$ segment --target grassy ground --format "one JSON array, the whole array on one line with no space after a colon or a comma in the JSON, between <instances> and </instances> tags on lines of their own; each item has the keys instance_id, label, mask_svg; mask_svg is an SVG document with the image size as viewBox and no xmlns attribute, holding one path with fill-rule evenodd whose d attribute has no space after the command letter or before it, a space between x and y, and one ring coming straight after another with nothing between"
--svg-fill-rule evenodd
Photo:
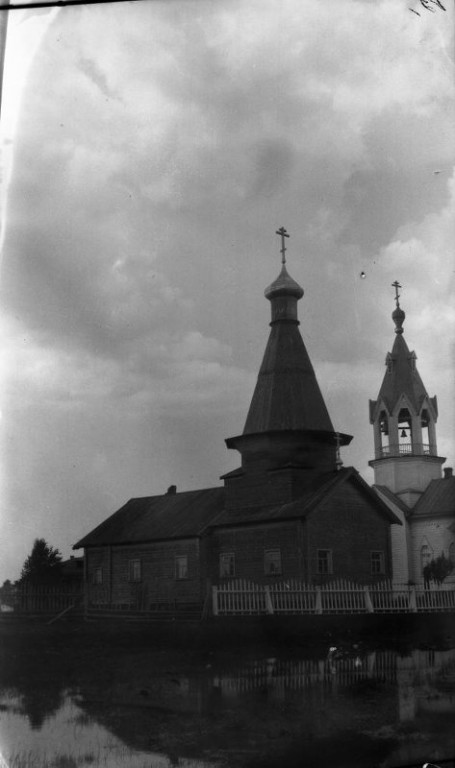
<instances>
[{"instance_id":1,"label":"grassy ground","mask_svg":"<svg viewBox=\"0 0 455 768\"><path fill-rule=\"evenodd\" d=\"M216 618L205 623L159 622L131 622L124 620L98 620L85 621L83 617L63 618L49 625L47 618L23 619L10 617L0 619L0 664L2 649L11 646L18 652L26 651L29 655L56 653L62 648L77 659L81 655L97 655L101 650L104 654L124 648L166 649L199 655L210 652L235 652L236 648L258 652L293 648L317 651L338 641L363 641L376 647L400 648L404 646L435 645L446 648L455 647L455 614L433 614L322 616Z\"/></svg>"}]
</instances>

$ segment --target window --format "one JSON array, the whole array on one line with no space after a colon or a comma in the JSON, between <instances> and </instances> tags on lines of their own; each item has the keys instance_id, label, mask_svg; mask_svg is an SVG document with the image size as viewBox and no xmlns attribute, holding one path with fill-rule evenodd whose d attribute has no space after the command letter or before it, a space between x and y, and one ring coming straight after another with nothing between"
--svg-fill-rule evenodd
<instances>
[{"instance_id":1,"label":"window","mask_svg":"<svg viewBox=\"0 0 455 768\"><path fill-rule=\"evenodd\" d=\"M408 408L401 408L398 415L398 435L399 439L400 453L411 453L413 449L411 449L413 437L412 422L412 418Z\"/></svg>"},{"instance_id":2,"label":"window","mask_svg":"<svg viewBox=\"0 0 455 768\"><path fill-rule=\"evenodd\" d=\"M188 578L188 555L180 555L175 557L175 577L177 580L184 579Z\"/></svg>"},{"instance_id":3,"label":"window","mask_svg":"<svg viewBox=\"0 0 455 768\"><path fill-rule=\"evenodd\" d=\"M269 550L265 550L264 555L264 573L267 575L276 575L282 573L281 556L281 549L271 549Z\"/></svg>"},{"instance_id":4,"label":"window","mask_svg":"<svg viewBox=\"0 0 455 768\"><path fill-rule=\"evenodd\" d=\"M234 553L220 553L220 577L231 577L235 576L235 557Z\"/></svg>"},{"instance_id":5,"label":"window","mask_svg":"<svg viewBox=\"0 0 455 768\"><path fill-rule=\"evenodd\" d=\"M131 582L140 582L142 577L141 570L141 559L132 559L128 561L128 580Z\"/></svg>"},{"instance_id":6,"label":"window","mask_svg":"<svg viewBox=\"0 0 455 768\"><path fill-rule=\"evenodd\" d=\"M382 410L379 416L379 432L381 455L383 456L389 454L389 430L388 417L386 411Z\"/></svg>"},{"instance_id":7,"label":"window","mask_svg":"<svg viewBox=\"0 0 455 768\"><path fill-rule=\"evenodd\" d=\"M371 575L385 574L384 555L383 551L371 551Z\"/></svg>"},{"instance_id":8,"label":"window","mask_svg":"<svg viewBox=\"0 0 455 768\"><path fill-rule=\"evenodd\" d=\"M103 571L102 567L98 567L94 569L93 574L93 584L98 585L99 585L103 583Z\"/></svg>"},{"instance_id":9,"label":"window","mask_svg":"<svg viewBox=\"0 0 455 768\"><path fill-rule=\"evenodd\" d=\"M423 449L424 453L430 453L430 419L429 414L427 409L422 411L421 418L421 428Z\"/></svg>"},{"instance_id":10,"label":"window","mask_svg":"<svg viewBox=\"0 0 455 768\"><path fill-rule=\"evenodd\" d=\"M421 553L421 569L423 573L424 568L430 563L431 559L431 553L430 547L426 544L421 547L420 555Z\"/></svg>"},{"instance_id":11,"label":"window","mask_svg":"<svg viewBox=\"0 0 455 768\"><path fill-rule=\"evenodd\" d=\"M453 542L452 542L449 547L449 559L452 565L455 566L455 543Z\"/></svg>"},{"instance_id":12,"label":"window","mask_svg":"<svg viewBox=\"0 0 455 768\"><path fill-rule=\"evenodd\" d=\"M317 550L317 573L322 574L328 575L333 573L332 556L332 550Z\"/></svg>"}]
</instances>

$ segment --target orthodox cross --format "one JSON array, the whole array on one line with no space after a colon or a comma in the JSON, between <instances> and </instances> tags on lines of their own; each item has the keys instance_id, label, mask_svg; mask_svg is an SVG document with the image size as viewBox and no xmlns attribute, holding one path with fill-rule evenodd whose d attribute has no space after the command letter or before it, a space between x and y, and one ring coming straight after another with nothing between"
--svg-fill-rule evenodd
<instances>
[{"instance_id":1,"label":"orthodox cross","mask_svg":"<svg viewBox=\"0 0 455 768\"><path fill-rule=\"evenodd\" d=\"M282 245L281 249L282 259L282 264L284 265L286 261L285 256L286 249L285 244L285 238L289 238L290 236L286 231L285 227L281 227L280 229L276 231L276 235L277 234L281 236L281 241Z\"/></svg>"},{"instance_id":2,"label":"orthodox cross","mask_svg":"<svg viewBox=\"0 0 455 768\"><path fill-rule=\"evenodd\" d=\"M395 294L395 299L397 307L399 307L399 299L400 295L398 291L398 289L401 289L402 287L397 280L395 282L390 285L395 288L396 296Z\"/></svg>"}]
</instances>

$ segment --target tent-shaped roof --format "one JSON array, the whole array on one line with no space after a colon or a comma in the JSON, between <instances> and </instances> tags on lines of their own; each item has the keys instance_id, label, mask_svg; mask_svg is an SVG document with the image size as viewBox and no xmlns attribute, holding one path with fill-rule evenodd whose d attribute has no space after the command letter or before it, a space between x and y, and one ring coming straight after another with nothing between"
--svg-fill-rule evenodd
<instances>
[{"instance_id":1,"label":"tent-shaped roof","mask_svg":"<svg viewBox=\"0 0 455 768\"><path fill-rule=\"evenodd\" d=\"M316 378L315 373L298 327L297 302L303 295L303 289L291 278L283 264L280 276L265 290L265 295L271 302L272 318L271 329L245 425L243 434L247 435L285 430L334 432L332 424Z\"/></svg>"},{"instance_id":2,"label":"tent-shaped roof","mask_svg":"<svg viewBox=\"0 0 455 768\"><path fill-rule=\"evenodd\" d=\"M318 384L315 373L297 325L286 323L276 323L272 327L245 425L244 434L249 434L285 430L308 430L325 431L333 433L334 429Z\"/></svg>"},{"instance_id":3,"label":"tent-shaped roof","mask_svg":"<svg viewBox=\"0 0 455 768\"><path fill-rule=\"evenodd\" d=\"M419 413L424 401L428 395L415 365L415 354L410 352L403 335L397 334L389 359L391 365L385 374L378 396L378 401L384 402L388 409L389 413L392 413L397 403L404 393L415 412Z\"/></svg>"}]
</instances>

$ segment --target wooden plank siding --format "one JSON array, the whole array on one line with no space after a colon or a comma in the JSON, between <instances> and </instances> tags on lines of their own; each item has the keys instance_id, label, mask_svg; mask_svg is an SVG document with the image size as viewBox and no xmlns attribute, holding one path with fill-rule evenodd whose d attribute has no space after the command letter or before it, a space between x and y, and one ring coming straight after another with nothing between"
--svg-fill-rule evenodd
<instances>
[{"instance_id":1,"label":"wooden plank siding","mask_svg":"<svg viewBox=\"0 0 455 768\"><path fill-rule=\"evenodd\" d=\"M390 526L377 512L369 500L367 500L360 489L346 483L341 487L326 501L322 503L315 514L308 516L306 523L307 551L310 559L307 575L322 582L328 579L318 574L317 553L319 549L331 550L333 571L330 578L339 577L359 582L372 582L371 552L384 552L384 573L376 575L379 580L392 577Z\"/></svg>"},{"instance_id":2,"label":"wooden plank siding","mask_svg":"<svg viewBox=\"0 0 455 768\"><path fill-rule=\"evenodd\" d=\"M304 568L304 553L302 524L300 520L293 520L288 522L269 523L246 526L234 526L227 528L214 530L211 537L210 546L210 569L212 581L220 581L220 556L224 553L235 553L235 575L261 583L269 583L273 577L264 573L264 554L266 550L280 549L282 574L300 576Z\"/></svg>"},{"instance_id":3,"label":"wooden plank siding","mask_svg":"<svg viewBox=\"0 0 455 768\"><path fill-rule=\"evenodd\" d=\"M123 545L87 548L86 552L87 572L87 594L88 606L115 606L128 608L149 609L160 604L203 602L206 594L206 571L200 549L200 543L198 538L181 540L157 542L132 545ZM176 569L176 556L186 556L188 565L186 578L177 578ZM132 582L129 563L131 560L140 560L140 579ZM97 569L102 569L102 582L97 584Z\"/></svg>"}]
</instances>

